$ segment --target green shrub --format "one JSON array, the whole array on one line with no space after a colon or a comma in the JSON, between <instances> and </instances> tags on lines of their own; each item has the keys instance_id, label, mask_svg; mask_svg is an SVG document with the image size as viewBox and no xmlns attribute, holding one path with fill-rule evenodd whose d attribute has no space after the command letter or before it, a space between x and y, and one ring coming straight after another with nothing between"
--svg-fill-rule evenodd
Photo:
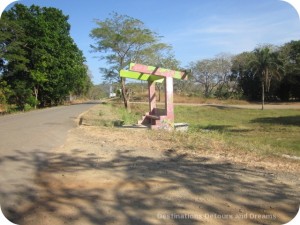
<instances>
[{"instance_id":1,"label":"green shrub","mask_svg":"<svg viewBox=\"0 0 300 225\"><path fill-rule=\"evenodd\" d=\"M128 112L127 110L123 108L119 108L119 114L120 116L122 121L124 121L124 124L136 124L139 118L139 116L137 114Z\"/></svg>"}]
</instances>

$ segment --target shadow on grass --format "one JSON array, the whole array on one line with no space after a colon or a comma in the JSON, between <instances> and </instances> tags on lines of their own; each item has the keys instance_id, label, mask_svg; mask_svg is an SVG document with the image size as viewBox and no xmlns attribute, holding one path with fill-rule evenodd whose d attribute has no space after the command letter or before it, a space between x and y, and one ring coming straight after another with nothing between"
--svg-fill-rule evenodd
<instances>
[{"instance_id":1,"label":"shadow on grass","mask_svg":"<svg viewBox=\"0 0 300 225\"><path fill-rule=\"evenodd\" d=\"M240 108L234 106L228 105L219 105L207 104L204 106L214 108L222 110L231 110L229 109L235 110L239 110Z\"/></svg>"},{"instance_id":2,"label":"shadow on grass","mask_svg":"<svg viewBox=\"0 0 300 225\"><path fill-rule=\"evenodd\" d=\"M221 133L225 132L230 133L240 133L253 131L253 129L246 129L237 128L233 126L229 125L210 125L206 126L200 125L194 125L196 126L192 126L192 128L193 130L198 132L200 131L205 132L216 131Z\"/></svg>"},{"instance_id":3,"label":"shadow on grass","mask_svg":"<svg viewBox=\"0 0 300 225\"><path fill-rule=\"evenodd\" d=\"M251 121L253 123L261 123L272 124L283 125L300 126L300 115L298 116L292 116L274 117L268 117L258 118Z\"/></svg>"},{"instance_id":4,"label":"shadow on grass","mask_svg":"<svg viewBox=\"0 0 300 225\"><path fill-rule=\"evenodd\" d=\"M201 125L196 125L192 126L192 130L193 129L196 131L202 131L206 132L211 131L215 131L222 132L227 131L233 126L229 125L209 125L205 126Z\"/></svg>"},{"instance_id":5,"label":"shadow on grass","mask_svg":"<svg viewBox=\"0 0 300 225\"><path fill-rule=\"evenodd\" d=\"M246 169L242 169L229 163L216 163L205 157L197 157L189 158L183 154L176 154L176 150L172 149L166 150L164 157L158 158L131 155L134 150L114 150L113 157L108 159L98 157L94 154L84 154L78 149L74 149L69 153L50 153L37 150L29 152L17 151L12 155L0 158L0 166L8 162L21 163L34 168L36 187L29 186L24 183L13 190L0 191L1 199L7 199L11 196L18 196L23 199L12 207L2 207L9 219L15 223L25 225L26 218L33 218L42 211L46 221L45 213L54 216L58 222L70 224L90 224L101 225L112 224L135 225L171 224L180 225L186 224L193 225L207 223L204 219L178 219L158 220L158 215L164 214L182 214L191 208L195 208L210 214L226 214L230 206L238 210L243 207L244 212L250 212L260 214L271 214L270 205L283 215L293 218L297 211L299 204L299 193L294 193L290 186L277 182L275 178L265 172ZM287 222L277 215L276 220L264 221L265 223L280 224ZM83 172L90 172L96 177L75 177L74 174L79 174ZM245 179L244 175L260 181L254 183L250 180ZM229 224L234 224L235 221L224 221ZM106 177L104 173L109 173L111 177ZM38 224L39 222L34 221L30 224ZM187 193L195 197L187 197ZM72 209L72 213L68 213L68 209ZM253 219L253 223L260 223Z\"/></svg>"}]
</instances>

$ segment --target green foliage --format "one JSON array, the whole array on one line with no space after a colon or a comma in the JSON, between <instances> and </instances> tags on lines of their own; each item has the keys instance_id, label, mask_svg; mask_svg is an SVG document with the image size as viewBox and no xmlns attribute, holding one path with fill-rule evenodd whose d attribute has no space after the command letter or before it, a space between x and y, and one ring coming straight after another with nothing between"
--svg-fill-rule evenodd
<instances>
[{"instance_id":1,"label":"green foliage","mask_svg":"<svg viewBox=\"0 0 300 225\"><path fill-rule=\"evenodd\" d=\"M86 94L91 84L90 78L87 73L87 68L84 64L85 60L82 53L78 48L70 36L70 26L68 22L68 16L63 15L62 11L55 8L51 8L41 7L33 5L28 8L21 4L16 4L13 8L3 13L0 25L0 47L1 53L0 68L3 75L3 79L11 86L14 96L10 96L10 103L18 105L20 109L24 109L26 102L32 107L36 107L39 102L42 106L61 103L69 93ZM22 92L20 87L26 88Z\"/></svg>"},{"instance_id":2,"label":"green foliage","mask_svg":"<svg viewBox=\"0 0 300 225\"><path fill-rule=\"evenodd\" d=\"M90 88L89 90L88 97L91 99L100 100L98 99L107 98L109 95L109 91L110 85L106 84L98 84L100 85L95 85Z\"/></svg>"},{"instance_id":3,"label":"green foliage","mask_svg":"<svg viewBox=\"0 0 300 225\"><path fill-rule=\"evenodd\" d=\"M91 47L97 52L107 53L100 58L106 60L110 67L102 71L105 72L104 77L107 79L115 79L119 80L118 74L120 70L129 64L132 60L134 61L140 58L140 52L145 50L148 46L155 43L156 37L154 33L145 27L142 21L133 18L126 15L120 15L116 13L112 13L110 17L103 21L95 21L98 27L92 30L90 36L96 40L96 44Z\"/></svg>"},{"instance_id":4,"label":"green foliage","mask_svg":"<svg viewBox=\"0 0 300 225\"><path fill-rule=\"evenodd\" d=\"M264 47L262 48L258 48L254 50L254 53L255 59L249 63L254 71L254 74L258 75L262 84L262 85L266 87L266 91L269 92L271 84L272 79L280 79L280 78L283 74L283 72L280 67L282 63L280 61L278 55L278 51L272 51L272 49L268 47Z\"/></svg>"},{"instance_id":5,"label":"green foliage","mask_svg":"<svg viewBox=\"0 0 300 225\"><path fill-rule=\"evenodd\" d=\"M96 20L97 27L92 30L90 35L96 42L92 47L95 52L101 52L102 55L101 59L106 61L109 67L101 69L105 79L110 81L115 80L119 81L122 87L123 97L125 107L127 108L128 98L126 94L125 79L119 77L119 71L125 67L131 62L159 65L168 63L173 65L178 64L171 52L171 47L159 41L160 37L156 33L145 27L144 22L126 15L120 15L117 13L113 13L106 20L100 21Z\"/></svg>"},{"instance_id":6,"label":"green foliage","mask_svg":"<svg viewBox=\"0 0 300 225\"><path fill-rule=\"evenodd\" d=\"M234 87L230 87L231 85L231 83L228 83L224 85L219 85L217 89L216 88L215 96L219 99L240 99L238 100L243 99L243 93L240 91L236 89L233 88L236 88L234 83Z\"/></svg>"},{"instance_id":7,"label":"green foliage","mask_svg":"<svg viewBox=\"0 0 300 225\"><path fill-rule=\"evenodd\" d=\"M257 48L250 52L244 52L233 57L226 58L223 54L210 59L206 59L190 63L190 67L193 73L188 82L180 84L175 84L175 90L179 90L180 93L185 93L191 95L195 95L195 90L207 97L216 97L221 99L234 98L244 98L250 100L261 100L265 98L272 101L285 100L283 101L300 100L300 41L292 41L280 47L269 45L264 45Z\"/></svg>"},{"instance_id":8,"label":"green foliage","mask_svg":"<svg viewBox=\"0 0 300 225\"><path fill-rule=\"evenodd\" d=\"M196 83L200 84L203 89L203 94L206 98L214 96L215 94L220 98L225 97L224 93L225 89L228 91L229 83L229 77L231 73L231 55L221 54L212 59L205 59L190 63L190 67L192 71L192 75L191 79Z\"/></svg>"},{"instance_id":9,"label":"green foliage","mask_svg":"<svg viewBox=\"0 0 300 225\"><path fill-rule=\"evenodd\" d=\"M244 52L234 57L232 61L232 73L231 77L239 82L239 85L243 92L244 96L245 96L250 100L257 100L259 99L261 94L259 86L260 86L260 82L259 78L254 72L252 68L249 63L250 62L255 60L255 56L253 52Z\"/></svg>"},{"instance_id":10,"label":"green foliage","mask_svg":"<svg viewBox=\"0 0 300 225\"><path fill-rule=\"evenodd\" d=\"M253 52L245 52L234 57L232 69L232 77L237 80L245 96L250 100L259 100L262 93L262 89L257 87L262 87L262 83L263 81L266 91L266 99L271 100L277 100L279 99L284 101L295 100L300 100L300 41L292 41L280 47L265 46L265 47L255 49Z\"/></svg>"},{"instance_id":11,"label":"green foliage","mask_svg":"<svg viewBox=\"0 0 300 225\"><path fill-rule=\"evenodd\" d=\"M281 49L280 54L281 58L283 58L286 75L282 82L280 83L278 91L279 96L283 99L287 100L291 98L300 99L300 41L291 41L283 46Z\"/></svg>"},{"instance_id":12,"label":"green foliage","mask_svg":"<svg viewBox=\"0 0 300 225\"><path fill-rule=\"evenodd\" d=\"M4 104L4 106L7 102L8 97L9 98L12 93L10 86L8 86L6 81L2 80L1 81L1 76L0 78L0 104Z\"/></svg>"},{"instance_id":13,"label":"green foliage","mask_svg":"<svg viewBox=\"0 0 300 225\"><path fill-rule=\"evenodd\" d=\"M25 38L25 34L24 30L20 24L16 21L10 20L6 17L4 12L1 18L0 23L0 73L4 74L7 73L13 75L18 72L28 70L26 65L29 61L24 48L26 44Z\"/></svg>"},{"instance_id":14,"label":"green foliage","mask_svg":"<svg viewBox=\"0 0 300 225\"><path fill-rule=\"evenodd\" d=\"M28 89L28 84L26 81L20 80L14 80L12 84L12 94L10 98L9 99L9 103L12 104L16 104L18 109L24 111L25 107L26 104L29 103L32 96L32 92L31 91L29 87Z\"/></svg>"},{"instance_id":15,"label":"green foliage","mask_svg":"<svg viewBox=\"0 0 300 225\"><path fill-rule=\"evenodd\" d=\"M122 109L118 109L118 112L120 116L122 121L124 121L124 124L128 125L132 125L138 123L136 122L140 119L140 115L130 112L126 111L128 110Z\"/></svg>"},{"instance_id":16,"label":"green foliage","mask_svg":"<svg viewBox=\"0 0 300 225\"><path fill-rule=\"evenodd\" d=\"M36 108L36 107L39 103L37 99L33 96L32 95L28 97L26 101L26 105L27 103L30 107L35 108Z\"/></svg>"}]
</instances>

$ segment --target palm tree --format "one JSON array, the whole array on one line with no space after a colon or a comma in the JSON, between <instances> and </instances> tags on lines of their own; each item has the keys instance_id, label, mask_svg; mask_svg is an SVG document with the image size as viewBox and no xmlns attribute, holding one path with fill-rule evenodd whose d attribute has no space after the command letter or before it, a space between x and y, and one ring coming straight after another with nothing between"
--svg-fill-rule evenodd
<instances>
[{"instance_id":1,"label":"palm tree","mask_svg":"<svg viewBox=\"0 0 300 225\"><path fill-rule=\"evenodd\" d=\"M258 48L254 50L255 60L254 60L250 62L250 66L254 69L256 75L257 74L260 78L261 82L262 94L262 110L264 110L265 94L265 92L269 92L271 84L272 79L281 79L282 75L284 72L283 68L282 63L278 56L278 52L274 51L269 47L264 47L262 48Z\"/></svg>"}]
</instances>

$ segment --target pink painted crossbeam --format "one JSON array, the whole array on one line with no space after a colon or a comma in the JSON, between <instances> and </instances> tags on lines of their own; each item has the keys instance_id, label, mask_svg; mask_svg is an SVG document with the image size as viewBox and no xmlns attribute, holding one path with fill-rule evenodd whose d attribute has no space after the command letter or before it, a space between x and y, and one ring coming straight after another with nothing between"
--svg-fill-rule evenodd
<instances>
[{"instance_id":1,"label":"pink painted crossbeam","mask_svg":"<svg viewBox=\"0 0 300 225\"><path fill-rule=\"evenodd\" d=\"M178 71L151 66L144 65L140 64L132 63L130 65L130 71L133 71L148 74L165 77L171 77L176 79L187 80L188 76L186 71Z\"/></svg>"}]
</instances>

